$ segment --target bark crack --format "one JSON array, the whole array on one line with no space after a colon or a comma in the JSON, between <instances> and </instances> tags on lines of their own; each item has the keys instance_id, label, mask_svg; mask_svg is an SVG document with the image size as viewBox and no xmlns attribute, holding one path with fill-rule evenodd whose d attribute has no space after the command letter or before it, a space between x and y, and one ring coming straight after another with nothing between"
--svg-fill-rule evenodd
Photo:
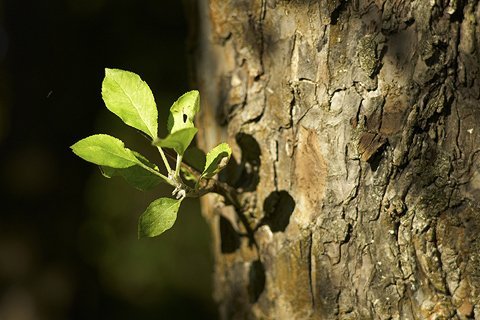
<instances>
[{"instance_id":1,"label":"bark crack","mask_svg":"<svg viewBox=\"0 0 480 320\"><path fill-rule=\"evenodd\" d=\"M289 123L288 127L291 128L293 128L293 111L295 106L296 98L296 91L295 87L291 84L290 86L291 88L292 98L289 105Z\"/></svg>"},{"instance_id":2,"label":"bark crack","mask_svg":"<svg viewBox=\"0 0 480 320\"><path fill-rule=\"evenodd\" d=\"M267 7L266 0L261 0L261 9L259 22L260 40L260 45L259 60L262 71L262 75L265 72L264 67L264 61L263 57L265 49L265 39L264 24L264 20L266 15L266 11Z\"/></svg>"},{"instance_id":3,"label":"bark crack","mask_svg":"<svg viewBox=\"0 0 480 320\"><path fill-rule=\"evenodd\" d=\"M278 144L278 140L274 140L274 155L275 157L273 163L273 172L274 176L273 176L275 191L278 191L279 189L278 182L278 178L277 167L279 156Z\"/></svg>"},{"instance_id":4,"label":"bark crack","mask_svg":"<svg viewBox=\"0 0 480 320\"><path fill-rule=\"evenodd\" d=\"M461 149L460 146L460 142L461 124L461 119L458 111L458 107L459 106L455 105L455 113L457 121L457 129L455 139L455 151L459 153L455 156L457 156L457 159L461 159L463 157L462 154L463 154Z\"/></svg>"},{"instance_id":5,"label":"bark crack","mask_svg":"<svg viewBox=\"0 0 480 320\"><path fill-rule=\"evenodd\" d=\"M312 249L313 245L313 234L311 231L309 235L308 257L309 258L308 263L309 285L310 294L311 298L312 310L315 310L315 292L314 290L316 282L315 275L315 256Z\"/></svg>"},{"instance_id":6,"label":"bark crack","mask_svg":"<svg viewBox=\"0 0 480 320\"><path fill-rule=\"evenodd\" d=\"M433 227L432 232L433 240L432 238L432 243L434 247L433 254L433 258L436 263L437 263L438 271L441 277L443 293L447 296L451 297L451 293L447 284L446 278L446 274L444 269L438 245L436 226L436 221L434 226Z\"/></svg>"}]
</instances>

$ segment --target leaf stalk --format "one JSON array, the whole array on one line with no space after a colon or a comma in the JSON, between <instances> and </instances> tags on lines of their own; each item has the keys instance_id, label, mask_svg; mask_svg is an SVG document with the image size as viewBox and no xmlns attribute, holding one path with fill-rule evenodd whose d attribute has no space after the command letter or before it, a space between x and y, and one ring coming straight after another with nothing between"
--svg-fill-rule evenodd
<instances>
[{"instance_id":1,"label":"leaf stalk","mask_svg":"<svg viewBox=\"0 0 480 320\"><path fill-rule=\"evenodd\" d=\"M165 166L168 173L169 175L173 170L171 168L169 163L162 148L158 146L157 147L157 148L161 156L163 162Z\"/></svg>"}]
</instances>

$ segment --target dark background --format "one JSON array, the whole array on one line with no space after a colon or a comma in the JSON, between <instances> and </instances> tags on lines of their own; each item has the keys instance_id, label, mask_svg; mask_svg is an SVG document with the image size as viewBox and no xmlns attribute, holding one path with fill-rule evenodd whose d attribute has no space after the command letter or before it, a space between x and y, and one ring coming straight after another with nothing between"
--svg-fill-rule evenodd
<instances>
[{"instance_id":1,"label":"dark background","mask_svg":"<svg viewBox=\"0 0 480 320\"><path fill-rule=\"evenodd\" d=\"M150 86L155 96L163 130L168 109L175 99L189 89L186 53L187 23L181 1L136 0L2 0L0 4L0 286L0 320L58 319L214 319L216 315L211 296L212 261L207 227L199 212L197 201L184 203L175 227L158 238L137 240L136 221L150 201L170 191L159 189L145 193L134 190L119 178L104 179L96 167L75 156L68 147L78 140L95 133L107 133L123 139L127 146L140 152L160 164L159 156L146 140L105 108L100 92L105 67L126 69L139 74Z\"/></svg>"}]
</instances>

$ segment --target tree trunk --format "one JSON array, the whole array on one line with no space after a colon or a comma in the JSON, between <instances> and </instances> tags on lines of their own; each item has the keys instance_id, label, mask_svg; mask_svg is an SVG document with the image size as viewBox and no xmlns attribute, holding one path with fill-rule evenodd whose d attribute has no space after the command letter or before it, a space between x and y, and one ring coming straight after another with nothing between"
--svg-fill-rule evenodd
<instances>
[{"instance_id":1,"label":"tree trunk","mask_svg":"<svg viewBox=\"0 0 480 320\"><path fill-rule=\"evenodd\" d=\"M237 200L228 201L219 196L207 196L202 202L204 213L212 229L215 260L215 296L224 319L480 319L480 14L480 5L475 0L333 0L329 1L235 0L199 0L197 41L193 49L196 83L202 94L199 143L206 150L225 140L233 146L234 157L222 179L238 190Z\"/></svg>"}]
</instances>

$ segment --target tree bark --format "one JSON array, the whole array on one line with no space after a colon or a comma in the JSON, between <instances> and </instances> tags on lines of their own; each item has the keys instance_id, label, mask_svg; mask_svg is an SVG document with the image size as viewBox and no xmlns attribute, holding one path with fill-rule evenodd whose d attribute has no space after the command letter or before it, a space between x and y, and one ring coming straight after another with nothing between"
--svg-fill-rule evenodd
<instances>
[{"instance_id":1,"label":"tree bark","mask_svg":"<svg viewBox=\"0 0 480 320\"><path fill-rule=\"evenodd\" d=\"M233 145L234 156L225 174L219 177L237 190L236 201L229 201L215 195L202 199L203 212L212 229L215 261L215 295L222 319L480 319L480 5L474 0L334 0L330 1L234 0L198 0L198 38L193 48L196 82L202 95L202 110L199 117L199 145L208 150L223 140Z\"/></svg>"}]
</instances>

